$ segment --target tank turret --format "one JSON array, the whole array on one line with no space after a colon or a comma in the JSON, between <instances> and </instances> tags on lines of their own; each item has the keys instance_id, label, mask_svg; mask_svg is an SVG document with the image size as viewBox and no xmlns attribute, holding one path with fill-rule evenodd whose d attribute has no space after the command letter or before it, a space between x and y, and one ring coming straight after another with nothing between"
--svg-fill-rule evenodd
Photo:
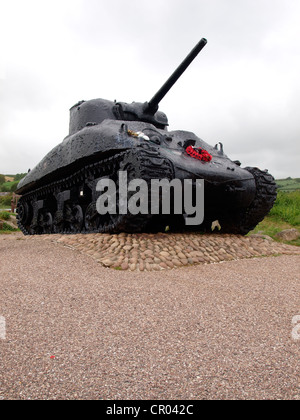
<instances>
[{"instance_id":1,"label":"tank turret","mask_svg":"<svg viewBox=\"0 0 300 420\"><path fill-rule=\"evenodd\" d=\"M113 102L102 99L98 99L87 101L81 101L74 105L70 110L70 128L69 135L73 134L88 125L94 125L102 123L106 119L113 119L129 121L141 121L150 123L161 129L165 129L168 125L168 120L166 115L162 112L158 111L160 102L165 96L204 47L207 43L207 40L203 38L195 47L164 84L149 102L142 103L134 102L130 104L123 102Z\"/></svg>"}]
</instances>

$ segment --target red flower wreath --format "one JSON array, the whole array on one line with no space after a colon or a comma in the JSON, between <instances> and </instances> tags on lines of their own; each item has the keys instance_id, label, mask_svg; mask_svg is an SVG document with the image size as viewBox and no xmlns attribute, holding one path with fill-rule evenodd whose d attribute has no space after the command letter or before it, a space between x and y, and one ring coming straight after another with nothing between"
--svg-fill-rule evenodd
<instances>
[{"instance_id":1,"label":"red flower wreath","mask_svg":"<svg viewBox=\"0 0 300 420\"><path fill-rule=\"evenodd\" d=\"M212 155L211 155L205 150L200 148L196 148L192 146L188 146L186 149L186 151L190 156L194 158L202 161L209 162L212 160Z\"/></svg>"}]
</instances>

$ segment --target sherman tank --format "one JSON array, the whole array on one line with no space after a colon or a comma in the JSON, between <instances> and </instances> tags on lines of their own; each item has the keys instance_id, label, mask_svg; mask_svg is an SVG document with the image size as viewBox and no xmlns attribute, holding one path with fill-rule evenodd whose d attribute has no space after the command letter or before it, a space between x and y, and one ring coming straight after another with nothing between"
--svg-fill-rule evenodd
<instances>
[{"instance_id":1,"label":"sherman tank","mask_svg":"<svg viewBox=\"0 0 300 420\"><path fill-rule=\"evenodd\" d=\"M240 161L232 161L225 153L222 143L211 146L190 131L168 131L168 117L158 109L160 102L207 43L204 37L195 47L151 100L144 103L129 103L98 99L79 102L70 109L70 119L69 134L63 141L45 156L43 160L20 181L17 192L21 196L17 208L18 225L25 235L101 232L106 233L163 231L167 228L173 231L189 229L210 232L215 222L221 232L246 235L268 214L276 199L276 183L268 171L253 167L242 168ZM165 214L161 209L154 214L142 212L135 214L118 210L120 202L115 212L99 213L97 205L101 192L97 187L100 181L109 179L114 181L116 186L115 195L121 196L118 174L127 172L127 181L138 179L144 180L150 188L151 180L193 180L204 180L204 221L196 226L188 226L185 222L187 216L183 210L181 214L177 214L171 205L169 214Z\"/></svg>"}]
</instances>

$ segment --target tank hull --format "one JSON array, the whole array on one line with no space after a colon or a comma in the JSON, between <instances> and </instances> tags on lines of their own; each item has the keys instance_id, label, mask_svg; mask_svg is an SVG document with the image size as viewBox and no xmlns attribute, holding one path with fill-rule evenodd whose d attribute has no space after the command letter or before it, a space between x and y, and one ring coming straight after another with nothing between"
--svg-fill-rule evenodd
<instances>
[{"instance_id":1,"label":"tank hull","mask_svg":"<svg viewBox=\"0 0 300 420\"><path fill-rule=\"evenodd\" d=\"M226 156L221 148L212 147L189 131L166 131L146 122L117 121L106 119L101 124L88 126L65 138L63 142L57 146L19 183L17 193L23 195L19 208L19 226L25 234L97 232L105 232L138 231L164 229L173 223L173 228L189 229L174 215L165 216L139 215L127 215L101 218L96 209L96 202L99 195L97 191L97 183L101 178L110 177L116 181L116 175L121 171L130 168L132 178L144 179L150 185L151 179L186 180L204 180L204 204L205 214L204 223L198 226L193 226L193 230L209 230L213 221L218 220L227 220L230 215L245 213L254 201L257 194L257 182L252 172L242 168ZM207 151L213 156L210 162L195 160L185 152L187 143ZM274 196L274 182L269 177L270 193Z\"/></svg>"},{"instance_id":2,"label":"tank hull","mask_svg":"<svg viewBox=\"0 0 300 420\"><path fill-rule=\"evenodd\" d=\"M101 162L101 160L125 150L133 150L140 147L148 148L150 144L161 156L170 160L174 167L176 177L180 179L191 178L199 178L218 183L253 180L252 176L233 162L223 153L212 147L191 132L185 131L170 131L160 130L151 124L135 122L105 120L100 126L87 127L72 135L65 138L63 142L50 151L40 163L21 180L18 186L17 193L24 194L45 184L49 181L59 180L63 175L68 176L77 169L96 162ZM194 142L195 146L205 149L213 156L213 160L209 162L200 162L187 155L183 146L187 141ZM135 133L151 134L160 143L158 144L128 135L128 131Z\"/></svg>"}]
</instances>

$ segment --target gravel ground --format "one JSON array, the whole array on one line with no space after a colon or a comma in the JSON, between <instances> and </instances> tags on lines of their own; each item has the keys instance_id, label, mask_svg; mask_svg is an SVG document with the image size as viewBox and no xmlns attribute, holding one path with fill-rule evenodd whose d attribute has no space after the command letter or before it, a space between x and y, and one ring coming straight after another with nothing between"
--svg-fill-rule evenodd
<instances>
[{"instance_id":1,"label":"gravel ground","mask_svg":"<svg viewBox=\"0 0 300 420\"><path fill-rule=\"evenodd\" d=\"M188 266L172 270L152 271L120 271L104 267L88 255L39 237L30 240L18 235L0 236L0 317L6 321L6 336L0 340L0 399L180 399L300 399L300 341L294 333L293 317L300 315L300 255L293 255L232 261L214 264Z\"/></svg>"}]
</instances>

